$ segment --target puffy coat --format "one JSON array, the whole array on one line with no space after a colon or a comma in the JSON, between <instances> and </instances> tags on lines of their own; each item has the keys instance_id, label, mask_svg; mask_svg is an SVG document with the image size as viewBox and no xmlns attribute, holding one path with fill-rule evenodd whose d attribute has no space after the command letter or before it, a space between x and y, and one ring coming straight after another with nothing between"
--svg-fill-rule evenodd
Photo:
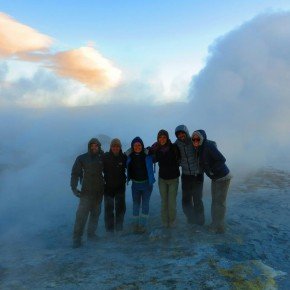
<instances>
[{"instance_id":1,"label":"puffy coat","mask_svg":"<svg viewBox=\"0 0 290 290\"><path fill-rule=\"evenodd\" d=\"M180 161L180 165L182 168L182 174L188 175L192 175L196 176L202 173L201 168L200 170L199 165L194 149L193 144L192 144L188 129L185 125L181 125L177 127L176 126L175 132L176 138L177 136L177 132L183 131L186 135L186 139L184 142L178 139L174 143L178 146L181 158Z\"/></svg>"}]
</instances>

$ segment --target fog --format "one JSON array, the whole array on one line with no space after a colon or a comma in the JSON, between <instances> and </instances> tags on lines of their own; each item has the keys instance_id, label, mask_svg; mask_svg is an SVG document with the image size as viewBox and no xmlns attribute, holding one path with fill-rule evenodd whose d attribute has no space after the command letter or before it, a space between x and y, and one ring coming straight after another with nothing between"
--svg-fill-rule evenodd
<instances>
[{"instance_id":1,"label":"fog","mask_svg":"<svg viewBox=\"0 0 290 290\"><path fill-rule=\"evenodd\" d=\"M143 86L131 85L126 93L126 86L115 90L121 94L112 97L119 102L112 101L107 104L97 104L93 106L69 108L61 106L45 107L40 109L25 107L25 101L33 99L37 103L39 89L47 93L46 98L50 97L53 92L56 103L74 93L73 87L69 90L63 89L54 76L36 72L43 77L27 82L23 79L15 83L6 84L4 76L8 69L3 62L0 71L0 97L1 101L0 120L1 137L0 142L0 216L1 236L33 232L50 224L72 224L77 203L69 188L70 170L77 155L86 152L88 140L93 137L100 137L104 150L108 150L110 139L116 137L121 139L124 149L128 148L131 141L136 135L142 137L146 146L155 142L157 133L160 129L167 129L173 142L175 140L174 129L178 124L186 124L191 132L201 128L206 130L208 138L216 141L219 149L227 157L227 163L237 180L241 174L249 173L253 170L266 166L289 168L290 122L290 13L276 14L262 15L250 21L221 37L210 47L208 59L203 70L193 78L189 88L189 101L185 103L173 103L156 106L152 94L145 100L138 102L134 99L144 95ZM128 207L128 217L132 209Z\"/></svg>"},{"instance_id":2,"label":"fog","mask_svg":"<svg viewBox=\"0 0 290 290\"><path fill-rule=\"evenodd\" d=\"M3 230L1 234L20 234L23 230L32 232L54 223L62 224L73 221L77 202L69 187L71 166L78 155L87 151L87 144L90 138L97 137L101 140L103 149L108 150L111 138L120 137L123 144L124 150L128 149L131 139L138 135L142 137L146 145L150 145L155 141L159 126L172 132L175 126L176 119L167 118L175 113L183 114L177 106L157 107L129 105L123 106L105 105L98 107L91 107L70 109L66 108L52 109L7 109L1 112L1 130L2 134L0 151L1 169L0 225Z\"/></svg>"}]
</instances>

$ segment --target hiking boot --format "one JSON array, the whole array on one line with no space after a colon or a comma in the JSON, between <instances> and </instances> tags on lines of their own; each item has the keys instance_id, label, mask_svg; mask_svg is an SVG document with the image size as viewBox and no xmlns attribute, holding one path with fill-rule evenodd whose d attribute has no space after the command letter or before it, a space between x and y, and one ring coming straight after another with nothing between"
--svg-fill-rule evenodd
<instances>
[{"instance_id":1,"label":"hiking boot","mask_svg":"<svg viewBox=\"0 0 290 290\"><path fill-rule=\"evenodd\" d=\"M107 230L106 233L106 238L113 238L115 234L114 230Z\"/></svg>"},{"instance_id":2,"label":"hiking boot","mask_svg":"<svg viewBox=\"0 0 290 290\"><path fill-rule=\"evenodd\" d=\"M123 224L116 224L116 231L119 231L117 232L122 231L123 231Z\"/></svg>"},{"instance_id":3,"label":"hiking boot","mask_svg":"<svg viewBox=\"0 0 290 290\"><path fill-rule=\"evenodd\" d=\"M73 245L71 246L75 249L76 248L80 248L82 245L81 239L76 239L74 240L73 241Z\"/></svg>"},{"instance_id":4,"label":"hiking boot","mask_svg":"<svg viewBox=\"0 0 290 290\"><path fill-rule=\"evenodd\" d=\"M224 234L225 232L225 227L223 226L214 226L213 224L209 224L211 225L207 226L207 229L211 232L217 234Z\"/></svg>"},{"instance_id":5,"label":"hiking boot","mask_svg":"<svg viewBox=\"0 0 290 290\"><path fill-rule=\"evenodd\" d=\"M139 234L142 234L147 232L147 228L144 226L139 226L138 231Z\"/></svg>"},{"instance_id":6,"label":"hiking boot","mask_svg":"<svg viewBox=\"0 0 290 290\"><path fill-rule=\"evenodd\" d=\"M138 224L134 224L133 227L133 232L134 234L138 234L139 232L139 225Z\"/></svg>"},{"instance_id":7,"label":"hiking boot","mask_svg":"<svg viewBox=\"0 0 290 290\"><path fill-rule=\"evenodd\" d=\"M206 227L209 232L214 233L216 232L216 226L215 226L212 224L208 225Z\"/></svg>"},{"instance_id":8,"label":"hiking boot","mask_svg":"<svg viewBox=\"0 0 290 290\"><path fill-rule=\"evenodd\" d=\"M176 221L171 221L173 222L169 222L168 227L169 228L176 228Z\"/></svg>"},{"instance_id":9,"label":"hiking boot","mask_svg":"<svg viewBox=\"0 0 290 290\"><path fill-rule=\"evenodd\" d=\"M139 230L139 216L133 216L132 221L132 229L133 233L137 234Z\"/></svg>"},{"instance_id":10,"label":"hiking boot","mask_svg":"<svg viewBox=\"0 0 290 290\"><path fill-rule=\"evenodd\" d=\"M88 234L87 236L87 240L90 241L96 241L100 238L95 234Z\"/></svg>"},{"instance_id":11,"label":"hiking boot","mask_svg":"<svg viewBox=\"0 0 290 290\"><path fill-rule=\"evenodd\" d=\"M225 232L225 227L223 226L219 226L217 227L215 232L217 233L215 234L224 234Z\"/></svg>"},{"instance_id":12,"label":"hiking boot","mask_svg":"<svg viewBox=\"0 0 290 290\"><path fill-rule=\"evenodd\" d=\"M147 232L148 219L148 215L146 215L142 214L140 218L139 230L139 234L142 234Z\"/></svg>"}]
</instances>

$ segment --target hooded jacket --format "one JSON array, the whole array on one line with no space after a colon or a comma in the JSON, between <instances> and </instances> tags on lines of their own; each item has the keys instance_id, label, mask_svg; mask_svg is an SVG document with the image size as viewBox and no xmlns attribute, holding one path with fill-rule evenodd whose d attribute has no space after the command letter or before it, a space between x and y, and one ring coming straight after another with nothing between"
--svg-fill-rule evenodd
<instances>
[{"instance_id":1,"label":"hooded jacket","mask_svg":"<svg viewBox=\"0 0 290 290\"><path fill-rule=\"evenodd\" d=\"M142 158L145 163L146 176L150 185L153 185L155 181L153 166L153 157L150 155L148 150L144 148L144 144L141 138L137 137L132 140L130 149L126 151L127 159L126 168L127 166L127 182L134 178L133 177L135 172L133 172L136 164L134 164L136 161L139 162L138 159L142 162ZM138 154L134 153L133 148L134 143L135 143L137 142L141 143L142 147L142 151Z\"/></svg>"},{"instance_id":2,"label":"hooded jacket","mask_svg":"<svg viewBox=\"0 0 290 290\"><path fill-rule=\"evenodd\" d=\"M157 138L157 142L152 145L149 150L149 151L151 155L152 153L154 162L158 162L159 168L159 177L166 180L178 178L180 176L179 165L180 159L180 155L179 150L176 144L172 144L171 140L169 139L169 135L167 131L165 130L160 130L158 133ZM158 138L162 135L163 135L167 137L167 142L166 144L162 146L158 143Z\"/></svg>"},{"instance_id":3,"label":"hooded jacket","mask_svg":"<svg viewBox=\"0 0 290 290\"><path fill-rule=\"evenodd\" d=\"M187 175L191 175L196 176L203 173L199 167L199 163L196 157L193 145L192 144L188 129L185 125L180 125L176 127L175 132L176 138L177 136L177 132L183 131L186 135L186 138L184 142L178 139L174 143L178 146L181 158L180 161L180 165L182 168L182 174Z\"/></svg>"},{"instance_id":4,"label":"hooded jacket","mask_svg":"<svg viewBox=\"0 0 290 290\"><path fill-rule=\"evenodd\" d=\"M76 159L71 172L71 180L70 184L73 191L76 189L79 182L81 183L81 196L88 196L92 197L103 194L104 190L104 181L102 173L103 169L103 164L102 160L103 152L101 149L101 145L98 139L92 138L88 143L88 152L78 156ZM97 154L92 154L89 147L93 144L98 144L99 150Z\"/></svg>"},{"instance_id":5,"label":"hooded jacket","mask_svg":"<svg viewBox=\"0 0 290 290\"><path fill-rule=\"evenodd\" d=\"M229 170L225 163L226 161L225 157L221 153L218 149L215 142L207 139L206 131L202 130L197 130L191 135L198 135L200 138L200 143L198 148L199 154L199 159L200 167L203 169L207 176L213 180L216 180L225 177L229 172Z\"/></svg>"},{"instance_id":6,"label":"hooded jacket","mask_svg":"<svg viewBox=\"0 0 290 290\"><path fill-rule=\"evenodd\" d=\"M103 159L104 173L104 177L106 185L106 187L113 188L117 188L124 187L126 182L126 176L125 172L126 168L126 160L127 158L125 154L123 154L122 149L117 157L114 155L110 149L110 151L104 154Z\"/></svg>"}]
</instances>

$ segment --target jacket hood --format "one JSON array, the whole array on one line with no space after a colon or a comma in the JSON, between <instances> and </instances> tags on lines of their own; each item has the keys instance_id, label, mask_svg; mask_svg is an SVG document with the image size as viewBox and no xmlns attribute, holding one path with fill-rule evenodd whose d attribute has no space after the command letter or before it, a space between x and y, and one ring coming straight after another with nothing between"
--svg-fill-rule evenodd
<instances>
[{"instance_id":1,"label":"jacket hood","mask_svg":"<svg viewBox=\"0 0 290 290\"><path fill-rule=\"evenodd\" d=\"M199 146L200 146L207 140L207 136L205 131L201 129L194 131L192 134L191 138L193 138L194 134L195 135L199 136L200 140Z\"/></svg>"},{"instance_id":2,"label":"jacket hood","mask_svg":"<svg viewBox=\"0 0 290 290\"><path fill-rule=\"evenodd\" d=\"M166 136L167 138L167 144L169 140L169 135L167 131L163 129L162 129L158 132L157 137L157 141L158 143L158 138L161 136Z\"/></svg>"},{"instance_id":3,"label":"jacket hood","mask_svg":"<svg viewBox=\"0 0 290 290\"><path fill-rule=\"evenodd\" d=\"M131 149L133 149L133 145L138 142L139 144L140 142L142 146L142 150L144 150L144 144L141 138L137 136L137 137L134 138L131 143Z\"/></svg>"},{"instance_id":4,"label":"jacket hood","mask_svg":"<svg viewBox=\"0 0 290 290\"><path fill-rule=\"evenodd\" d=\"M101 149L101 145L100 141L96 138L92 138L88 143L88 151L90 151L90 146L93 144L97 144L99 148L100 151Z\"/></svg>"},{"instance_id":5,"label":"jacket hood","mask_svg":"<svg viewBox=\"0 0 290 290\"><path fill-rule=\"evenodd\" d=\"M185 133L187 137L187 138L191 138L190 137L188 129L185 125L180 125L176 127L175 132L176 138L177 136L177 132L180 132L181 131Z\"/></svg>"},{"instance_id":6,"label":"jacket hood","mask_svg":"<svg viewBox=\"0 0 290 290\"><path fill-rule=\"evenodd\" d=\"M112 140L110 144L110 148L116 145L120 147L121 149L122 147L121 141L117 138L116 138L112 139Z\"/></svg>"}]
</instances>

